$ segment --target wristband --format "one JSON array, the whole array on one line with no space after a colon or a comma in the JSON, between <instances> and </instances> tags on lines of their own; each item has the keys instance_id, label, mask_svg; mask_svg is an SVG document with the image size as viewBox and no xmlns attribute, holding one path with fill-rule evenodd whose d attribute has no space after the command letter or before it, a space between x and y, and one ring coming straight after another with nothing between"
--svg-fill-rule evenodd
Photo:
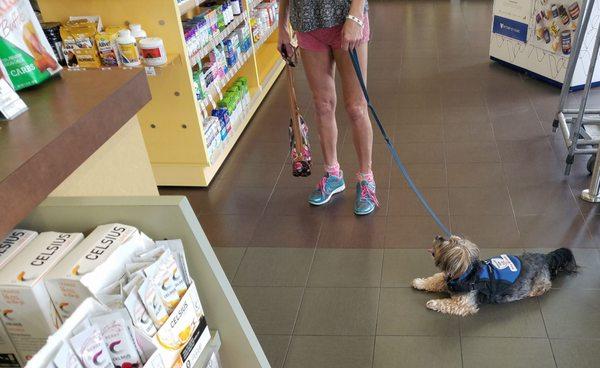
<instances>
[{"instance_id":1,"label":"wristband","mask_svg":"<svg viewBox=\"0 0 600 368\"><path fill-rule=\"evenodd\" d=\"M349 14L346 18L353 21L358 24L362 29L364 25L363 20L353 15Z\"/></svg>"}]
</instances>

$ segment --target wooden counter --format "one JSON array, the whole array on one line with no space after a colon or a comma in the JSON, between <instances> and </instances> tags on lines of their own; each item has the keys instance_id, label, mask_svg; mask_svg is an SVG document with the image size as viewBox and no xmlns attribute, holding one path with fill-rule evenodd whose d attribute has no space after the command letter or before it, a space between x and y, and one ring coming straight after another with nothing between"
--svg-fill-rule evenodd
<instances>
[{"instance_id":1,"label":"wooden counter","mask_svg":"<svg viewBox=\"0 0 600 368\"><path fill-rule=\"evenodd\" d=\"M48 81L42 85L19 93L29 107L29 111L11 121L0 123L0 237L17 224L126 123L152 98L143 68L134 70L87 71L83 72L63 71L62 77Z\"/></svg>"}]
</instances>

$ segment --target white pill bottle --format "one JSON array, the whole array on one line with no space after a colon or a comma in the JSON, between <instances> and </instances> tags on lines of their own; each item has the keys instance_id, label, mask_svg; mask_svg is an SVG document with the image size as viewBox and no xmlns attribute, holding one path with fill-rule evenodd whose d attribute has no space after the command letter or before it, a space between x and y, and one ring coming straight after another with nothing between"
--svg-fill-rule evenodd
<instances>
[{"instance_id":1,"label":"white pill bottle","mask_svg":"<svg viewBox=\"0 0 600 368\"><path fill-rule=\"evenodd\" d=\"M125 30L120 30L118 34L117 43L123 66L133 67L141 65L140 57L138 49L136 43L136 39L132 35L130 30L124 29Z\"/></svg>"}]
</instances>

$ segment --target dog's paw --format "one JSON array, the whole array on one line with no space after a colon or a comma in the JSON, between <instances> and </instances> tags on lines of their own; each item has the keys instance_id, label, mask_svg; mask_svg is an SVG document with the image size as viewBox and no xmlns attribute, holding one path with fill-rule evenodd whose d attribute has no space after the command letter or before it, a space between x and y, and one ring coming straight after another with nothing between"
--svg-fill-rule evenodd
<instances>
[{"instance_id":1,"label":"dog's paw","mask_svg":"<svg viewBox=\"0 0 600 368\"><path fill-rule=\"evenodd\" d=\"M425 290L425 283L426 285L425 279L421 278L417 278L412 281L412 287L418 290Z\"/></svg>"},{"instance_id":2,"label":"dog's paw","mask_svg":"<svg viewBox=\"0 0 600 368\"><path fill-rule=\"evenodd\" d=\"M441 304L439 300L430 300L426 303L426 307L431 310L438 311L440 307Z\"/></svg>"}]
</instances>

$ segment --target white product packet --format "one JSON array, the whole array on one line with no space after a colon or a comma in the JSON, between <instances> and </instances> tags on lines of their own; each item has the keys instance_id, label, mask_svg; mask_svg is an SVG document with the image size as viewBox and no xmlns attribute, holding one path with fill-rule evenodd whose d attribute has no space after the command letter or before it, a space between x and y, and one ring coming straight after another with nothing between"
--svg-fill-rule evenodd
<instances>
[{"instance_id":1,"label":"white product packet","mask_svg":"<svg viewBox=\"0 0 600 368\"><path fill-rule=\"evenodd\" d=\"M85 368L112 368L113 364L107 347L100 331L97 327L92 326L69 339L73 349L83 364Z\"/></svg>"},{"instance_id":2,"label":"white product packet","mask_svg":"<svg viewBox=\"0 0 600 368\"><path fill-rule=\"evenodd\" d=\"M182 241L180 239L176 239L172 240L156 241L157 246L170 250L174 257L178 268L181 273L183 278L185 282L185 286L188 287L192 281L189 272L188 266Z\"/></svg>"},{"instance_id":3,"label":"white product packet","mask_svg":"<svg viewBox=\"0 0 600 368\"><path fill-rule=\"evenodd\" d=\"M167 310L167 314L170 315L179 302L187 287L185 285L171 252L167 248L156 262L144 269L145 276L155 288L159 296L161 301ZM179 291L182 286L183 291Z\"/></svg>"},{"instance_id":4,"label":"white product packet","mask_svg":"<svg viewBox=\"0 0 600 368\"><path fill-rule=\"evenodd\" d=\"M143 273L138 273L140 274L136 274L131 278L130 278L129 282L124 285L122 289L123 293L126 297L130 294L135 287L138 287L143 283L144 279Z\"/></svg>"},{"instance_id":5,"label":"white product packet","mask_svg":"<svg viewBox=\"0 0 600 368\"><path fill-rule=\"evenodd\" d=\"M123 308L125 307L124 302L124 296L120 294L116 295L106 294L100 294L95 297L99 300L99 301L112 310L117 309Z\"/></svg>"},{"instance_id":6,"label":"white product packet","mask_svg":"<svg viewBox=\"0 0 600 368\"><path fill-rule=\"evenodd\" d=\"M152 264L152 262L132 262L134 263L129 263L125 265L126 272L128 277L131 278L134 273L145 268Z\"/></svg>"},{"instance_id":7,"label":"white product packet","mask_svg":"<svg viewBox=\"0 0 600 368\"><path fill-rule=\"evenodd\" d=\"M132 334L131 327L131 319L125 310L125 318L123 318L123 314L120 310L111 313L100 316L93 317L89 320L93 325L99 329L108 348L112 362L117 368L126 367L137 368L143 366Z\"/></svg>"},{"instance_id":8,"label":"white product packet","mask_svg":"<svg viewBox=\"0 0 600 368\"><path fill-rule=\"evenodd\" d=\"M157 333L157 329L147 311L138 293L138 288L139 287L135 286L125 300L124 304L131 318L134 325L147 336L152 337Z\"/></svg>"},{"instance_id":9,"label":"white product packet","mask_svg":"<svg viewBox=\"0 0 600 368\"><path fill-rule=\"evenodd\" d=\"M73 351L69 344L67 342L63 342L58 352L54 358L52 362L57 368L83 368L83 367L79 360L77 356Z\"/></svg>"},{"instance_id":10,"label":"white product packet","mask_svg":"<svg viewBox=\"0 0 600 368\"><path fill-rule=\"evenodd\" d=\"M144 281L138 289L137 292L145 308L157 329L159 329L169 317L168 311L160 299L159 293L157 292L156 288L149 279L145 279Z\"/></svg>"},{"instance_id":11,"label":"white product packet","mask_svg":"<svg viewBox=\"0 0 600 368\"><path fill-rule=\"evenodd\" d=\"M67 341L72 335L75 328L86 321L90 316L109 312L110 310L93 298L87 298L73 314L62 325L58 331L48 337L47 342L27 363L26 368L46 368L52 361L60 349L64 341Z\"/></svg>"}]
</instances>

